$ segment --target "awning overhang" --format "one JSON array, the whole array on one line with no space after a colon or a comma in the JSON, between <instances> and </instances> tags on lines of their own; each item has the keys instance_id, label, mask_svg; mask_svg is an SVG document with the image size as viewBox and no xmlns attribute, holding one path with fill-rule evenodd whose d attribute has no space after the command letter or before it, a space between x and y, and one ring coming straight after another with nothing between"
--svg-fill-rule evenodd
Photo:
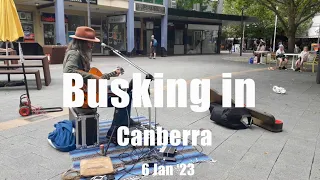
<instances>
[{"instance_id":1,"label":"awning overhang","mask_svg":"<svg viewBox=\"0 0 320 180\"><path fill-rule=\"evenodd\" d=\"M241 16L233 15L222 14L203 12L195 11L178 9L172 8L168 8L168 17L169 21L172 20L176 20L187 21L191 23L206 24L218 24L222 25L233 24L238 25L236 24L241 24L241 20L242 18ZM246 24L255 23L259 20L255 17L243 16L243 20Z\"/></svg>"}]
</instances>

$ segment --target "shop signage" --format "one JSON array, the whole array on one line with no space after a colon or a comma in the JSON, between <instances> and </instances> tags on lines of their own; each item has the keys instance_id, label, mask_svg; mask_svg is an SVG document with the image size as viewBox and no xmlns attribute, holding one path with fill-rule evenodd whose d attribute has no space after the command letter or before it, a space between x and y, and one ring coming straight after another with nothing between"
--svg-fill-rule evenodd
<instances>
[{"instance_id":1,"label":"shop signage","mask_svg":"<svg viewBox=\"0 0 320 180\"><path fill-rule=\"evenodd\" d=\"M171 0L171 8L176 8L176 0Z\"/></svg>"},{"instance_id":2,"label":"shop signage","mask_svg":"<svg viewBox=\"0 0 320 180\"><path fill-rule=\"evenodd\" d=\"M88 0L64 0L66 1L73 2L86 3L87 5L88 1L87 3ZM97 0L90 0L90 4L94 4L97 5Z\"/></svg>"},{"instance_id":3,"label":"shop signage","mask_svg":"<svg viewBox=\"0 0 320 180\"><path fill-rule=\"evenodd\" d=\"M114 16L108 17L108 23L125 23L126 21L126 15L121 15L119 16Z\"/></svg>"},{"instance_id":4,"label":"shop signage","mask_svg":"<svg viewBox=\"0 0 320 180\"><path fill-rule=\"evenodd\" d=\"M88 0L65 0L63 1L72 2L85 3L86 3L86 5ZM99 0L90 0L90 4L94 4L97 5L97 1ZM49 1L53 2L55 0L47 0L45 1Z\"/></svg>"},{"instance_id":5,"label":"shop signage","mask_svg":"<svg viewBox=\"0 0 320 180\"><path fill-rule=\"evenodd\" d=\"M160 5L154 5L143 3L135 2L135 11L138 12L143 12L147 13L158 14L165 15L166 11L165 13L165 7Z\"/></svg>"},{"instance_id":6,"label":"shop signage","mask_svg":"<svg viewBox=\"0 0 320 180\"><path fill-rule=\"evenodd\" d=\"M47 13L42 13L41 17L41 21L46 22L55 22L55 14ZM68 23L68 18L65 14L65 23Z\"/></svg>"}]
</instances>

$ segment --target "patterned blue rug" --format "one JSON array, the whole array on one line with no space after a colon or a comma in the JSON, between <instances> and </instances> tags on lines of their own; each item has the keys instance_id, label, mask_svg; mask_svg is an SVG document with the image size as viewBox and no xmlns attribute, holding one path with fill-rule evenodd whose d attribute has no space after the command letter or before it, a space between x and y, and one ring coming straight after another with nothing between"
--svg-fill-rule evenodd
<instances>
[{"instance_id":1,"label":"patterned blue rug","mask_svg":"<svg viewBox=\"0 0 320 180\"><path fill-rule=\"evenodd\" d=\"M107 152L107 154L111 159L115 170L118 169L118 171L115 175L115 180L132 178L142 176L142 167L143 161L137 162L138 159L141 159L142 156L151 150L147 148L138 147L134 150L131 145L127 146L117 146L111 143ZM177 146L177 152L175 157L177 162L167 162L162 160L157 162L158 165L170 166L174 166L174 167L178 164L184 164L205 162L212 161L212 159L206 155L200 152L193 146L185 146L181 145ZM80 161L83 159L87 159L96 157L100 156L99 151L100 153L99 147L93 147L95 148L81 149L72 151L69 153L71 157L73 164L73 168L80 171ZM106 148L107 142L106 135L111 125L112 121L108 119L108 121L99 121L100 131L100 143L104 143ZM136 121L139 121L143 124L148 124L148 120L146 117L140 116L131 118ZM155 150L151 151L153 156L160 156ZM153 172L153 168L149 168L151 175ZM161 148L160 146L155 148Z\"/></svg>"}]
</instances>

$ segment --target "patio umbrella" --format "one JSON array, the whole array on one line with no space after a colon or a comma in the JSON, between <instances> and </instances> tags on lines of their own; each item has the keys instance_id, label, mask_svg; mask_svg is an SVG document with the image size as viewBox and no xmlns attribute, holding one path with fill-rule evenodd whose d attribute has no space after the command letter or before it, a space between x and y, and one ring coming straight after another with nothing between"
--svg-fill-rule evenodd
<instances>
[{"instance_id":1,"label":"patio umbrella","mask_svg":"<svg viewBox=\"0 0 320 180\"><path fill-rule=\"evenodd\" d=\"M6 54L8 57L8 42L12 42L18 40L19 38L24 36L24 34L16 8L15 4L13 0L0 0L0 10L1 8L0 15L0 41L6 42ZM28 89L24 65L24 61L21 46L19 41L19 50L20 60L22 64L23 71L25 84L27 93L28 99L30 99Z\"/></svg>"},{"instance_id":2,"label":"patio umbrella","mask_svg":"<svg viewBox=\"0 0 320 180\"><path fill-rule=\"evenodd\" d=\"M8 42L12 42L24 36L24 34L20 21L16 8L15 4L13 0L0 0L0 10L1 8L0 15L0 41L6 42L6 49L8 45ZM8 55L8 50L7 53Z\"/></svg>"}]
</instances>

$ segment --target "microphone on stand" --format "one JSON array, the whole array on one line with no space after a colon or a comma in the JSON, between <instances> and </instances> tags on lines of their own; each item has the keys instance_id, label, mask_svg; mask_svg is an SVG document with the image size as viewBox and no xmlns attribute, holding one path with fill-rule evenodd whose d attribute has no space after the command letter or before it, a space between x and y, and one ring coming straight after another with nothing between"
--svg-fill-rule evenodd
<instances>
[{"instance_id":1,"label":"microphone on stand","mask_svg":"<svg viewBox=\"0 0 320 180\"><path fill-rule=\"evenodd\" d=\"M101 43L101 46L104 48L108 48L106 47L110 48L111 47L105 44L106 43Z\"/></svg>"}]
</instances>

